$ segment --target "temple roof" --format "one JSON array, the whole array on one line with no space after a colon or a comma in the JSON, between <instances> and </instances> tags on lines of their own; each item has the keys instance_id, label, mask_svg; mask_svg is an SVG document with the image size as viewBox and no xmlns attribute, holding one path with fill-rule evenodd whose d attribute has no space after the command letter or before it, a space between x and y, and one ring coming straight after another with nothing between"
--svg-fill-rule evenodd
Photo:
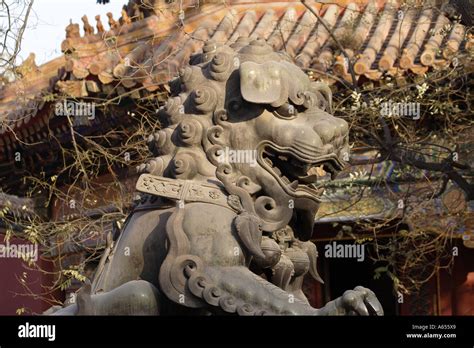
<instances>
[{"instance_id":1,"label":"temple roof","mask_svg":"<svg viewBox=\"0 0 474 348\"><path fill-rule=\"evenodd\" d=\"M343 47L347 57L355 57L355 80L380 80L384 73L397 76L409 73L420 74L447 66L459 50L471 49L474 45L474 37L465 35L466 28L460 24L454 24L434 7L399 12L396 1L338 1L327 4L308 1L309 9L299 2L289 1L182 1L181 7L177 2L151 1L146 9L132 1L125 7L120 20L114 20L110 13L108 21L110 28L106 32L99 16L95 30L86 17L82 17L85 33L81 36L78 24L70 24L66 29L66 37L61 46L63 55L39 67L34 62L33 54L17 69L20 78L0 90L0 149L10 151L18 141L34 142L40 139L53 116L53 112L40 112L50 108L54 97L97 98L110 99L118 95L140 98L168 93L167 82L178 74L179 68L188 61L193 52L201 50L206 40L230 44L262 37L277 49L286 51L303 68L316 78L324 78L331 83L342 81L353 82L340 46L331 37L324 27L334 28L333 35ZM313 12L323 18L324 26Z\"/></svg>"}]
</instances>

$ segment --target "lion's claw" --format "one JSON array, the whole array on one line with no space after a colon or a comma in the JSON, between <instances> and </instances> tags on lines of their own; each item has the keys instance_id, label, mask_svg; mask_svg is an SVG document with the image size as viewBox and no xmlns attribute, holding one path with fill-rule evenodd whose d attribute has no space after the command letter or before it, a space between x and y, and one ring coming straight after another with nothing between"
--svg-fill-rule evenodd
<instances>
[{"instance_id":1,"label":"lion's claw","mask_svg":"<svg viewBox=\"0 0 474 348\"><path fill-rule=\"evenodd\" d=\"M347 290L341 297L336 300L337 306L343 309L346 314L353 315L367 316L371 315L382 316L384 313L383 309L380 303L374 293L369 289L365 288L361 286L357 286L354 290Z\"/></svg>"}]
</instances>

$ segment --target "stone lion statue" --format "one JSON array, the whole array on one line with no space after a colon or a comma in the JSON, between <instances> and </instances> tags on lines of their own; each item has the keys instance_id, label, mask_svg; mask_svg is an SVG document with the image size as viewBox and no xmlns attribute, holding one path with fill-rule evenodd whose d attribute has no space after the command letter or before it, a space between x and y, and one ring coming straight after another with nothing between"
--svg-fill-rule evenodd
<instances>
[{"instance_id":1,"label":"stone lion statue","mask_svg":"<svg viewBox=\"0 0 474 348\"><path fill-rule=\"evenodd\" d=\"M86 284L78 293L76 302L58 310L53 314L150 315L190 314L289 315L383 315L383 310L373 291L359 286L320 308L312 308L301 290L303 278L307 273L322 283L316 267L318 254L315 246L310 240L321 193L311 186L317 179L311 168L321 166L333 176L344 167L343 159L348 155L348 124L343 120L332 116L331 92L327 85L313 81L284 54L275 52L264 40L247 41L242 39L229 46L207 41L202 53L191 57L191 64L182 69L178 78L170 83L172 94L165 106L158 111L160 130L149 137L149 146L155 157L139 168L143 173L136 184L141 197L121 230L111 237L92 284Z\"/></svg>"}]
</instances>

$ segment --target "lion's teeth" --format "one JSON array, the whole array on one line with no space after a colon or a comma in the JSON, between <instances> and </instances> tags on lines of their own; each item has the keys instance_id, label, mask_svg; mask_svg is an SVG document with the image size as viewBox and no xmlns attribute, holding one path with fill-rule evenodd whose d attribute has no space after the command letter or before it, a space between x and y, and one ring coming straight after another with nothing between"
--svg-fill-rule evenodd
<instances>
[{"instance_id":1,"label":"lion's teeth","mask_svg":"<svg viewBox=\"0 0 474 348\"><path fill-rule=\"evenodd\" d=\"M282 176L282 181L286 184L290 184L290 182L288 178L284 176Z\"/></svg>"},{"instance_id":2,"label":"lion's teeth","mask_svg":"<svg viewBox=\"0 0 474 348\"><path fill-rule=\"evenodd\" d=\"M273 167L274 172L279 176L281 176L282 172L281 171L278 167L274 166L276 167Z\"/></svg>"},{"instance_id":3,"label":"lion's teeth","mask_svg":"<svg viewBox=\"0 0 474 348\"><path fill-rule=\"evenodd\" d=\"M273 166L273 162L268 158L265 158L264 160L269 166Z\"/></svg>"},{"instance_id":4,"label":"lion's teeth","mask_svg":"<svg viewBox=\"0 0 474 348\"><path fill-rule=\"evenodd\" d=\"M296 189L297 189L298 185L298 180L294 180L290 185L291 188Z\"/></svg>"},{"instance_id":5,"label":"lion's teeth","mask_svg":"<svg viewBox=\"0 0 474 348\"><path fill-rule=\"evenodd\" d=\"M278 158L283 161L287 161L289 159L285 156L280 155Z\"/></svg>"}]
</instances>

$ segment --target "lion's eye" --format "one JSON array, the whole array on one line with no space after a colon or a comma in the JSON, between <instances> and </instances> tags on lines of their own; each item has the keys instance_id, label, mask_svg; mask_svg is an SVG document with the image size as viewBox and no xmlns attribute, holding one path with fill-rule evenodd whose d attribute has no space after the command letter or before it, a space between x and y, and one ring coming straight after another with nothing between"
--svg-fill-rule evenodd
<instances>
[{"instance_id":1,"label":"lion's eye","mask_svg":"<svg viewBox=\"0 0 474 348\"><path fill-rule=\"evenodd\" d=\"M280 118L286 118L284 119L292 118L296 117L298 112L296 108L292 105L288 103L285 103L285 104L273 110L274 115Z\"/></svg>"}]
</instances>

